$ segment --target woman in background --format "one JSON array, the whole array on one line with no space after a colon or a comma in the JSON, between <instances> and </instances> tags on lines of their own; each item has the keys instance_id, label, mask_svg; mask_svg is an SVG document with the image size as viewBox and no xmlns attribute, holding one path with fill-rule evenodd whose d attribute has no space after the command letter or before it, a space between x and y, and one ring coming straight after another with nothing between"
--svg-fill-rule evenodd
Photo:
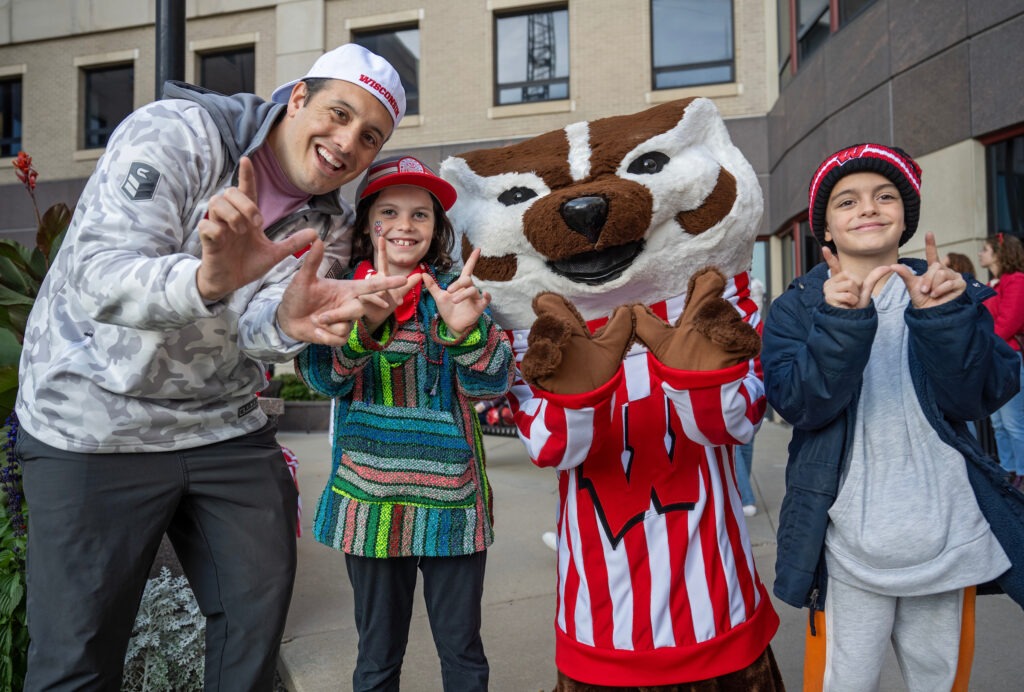
<instances>
[{"instance_id":1,"label":"woman in background","mask_svg":"<svg viewBox=\"0 0 1024 692\"><path fill-rule=\"evenodd\" d=\"M1018 237L1000 233L988 238L979 256L979 264L990 272L991 278L989 285L995 290L997 295L985 301L984 305L993 315L995 332L1021 355L1024 326L1024 245ZM1011 481L1018 488L1024 487L1024 394L1019 393L991 416L1000 464L1011 474Z\"/></svg>"}]
</instances>

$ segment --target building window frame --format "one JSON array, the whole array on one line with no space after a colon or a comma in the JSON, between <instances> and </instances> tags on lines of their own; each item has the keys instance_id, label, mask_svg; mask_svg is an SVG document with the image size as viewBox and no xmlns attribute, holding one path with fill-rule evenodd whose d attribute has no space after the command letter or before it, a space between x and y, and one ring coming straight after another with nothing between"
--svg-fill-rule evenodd
<instances>
[{"instance_id":1,"label":"building window frame","mask_svg":"<svg viewBox=\"0 0 1024 692\"><path fill-rule=\"evenodd\" d=\"M189 40L187 45L188 57L186 64L185 82L202 85L203 81L202 76L203 69L202 62L204 57L217 54L232 52L238 50L251 49L253 53L253 89L248 93L257 93L260 87L258 66L260 57L258 46L260 42L260 32L250 32L233 35Z\"/></svg>"},{"instance_id":2,"label":"building window frame","mask_svg":"<svg viewBox=\"0 0 1024 692\"><path fill-rule=\"evenodd\" d=\"M0 68L0 159L16 157L19 151L24 148L24 74L26 70L25 64Z\"/></svg>"},{"instance_id":3,"label":"building window frame","mask_svg":"<svg viewBox=\"0 0 1024 692\"><path fill-rule=\"evenodd\" d=\"M781 247L780 260L781 286L787 286L796 278L804 274L814 266L822 261L820 246L810 229L808 213L804 212L784 224L774 235L779 238Z\"/></svg>"},{"instance_id":4,"label":"building window frame","mask_svg":"<svg viewBox=\"0 0 1024 692\"><path fill-rule=\"evenodd\" d=\"M571 69L570 64L571 46L569 5L564 3L554 3L510 10L495 11L492 16L493 28L493 107L523 106L529 104L549 103L568 100L571 96ZM532 65L528 61L526 80L501 82L502 36L502 22L526 17L529 26L529 16L550 14L551 24L549 31L554 39L554 46L558 48L558 37L553 35L556 31L554 14L565 13L565 29L564 34L566 58L564 76L558 75L558 58L552 51L548 66L555 74L545 77L531 77L530 71L546 67L542 62ZM522 98L518 100L503 100L502 93L521 89ZM527 29L527 39L526 54L530 49L530 42L540 40ZM556 95L550 96L552 87L558 88ZM543 56L543 47L539 47L536 52ZM527 90L532 88L536 90L527 97Z\"/></svg>"},{"instance_id":5,"label":"building window frame","mask_svg":"<svg viewBox=\"0 0 1024 692\"><path fill-rule=\"evenodd\" d=\"M251 45L197 53L196 56L198 77L197 81L201 86L226 95L232 95L240 93L255 93L255 46ZM239 83L233 89L224 89L210 84L212 75L207 72L216 66L208 61L224 58L231 62L236 62L235 66L239 71ZM245 64L246 59L251 60L250 64ZM240 58L242 63L237 63Z\"/></svg>"},{"instance_id":6,"label":"building window frame","mask_svg":"<svg viewBox=\"0 0 1024 692\"><path fill-rule=\"evenodd\" d=\"M729 9L729 48L730 58L724 59L679 63L668 65L656 65L656 46L658 21L656 15L656 4L665 0L650 0L649 4L650 24L650 44L651 90L660 91L672 89L682 89L715 84L728 84L736 82L736 41L735 2L731 0L721 0L728 3ZM722 67L728 67L728 79L722 79L713 78L682 84L658 85L659 77L667 74Z\"/></svg>"},{"instance_id":7,"label":"building window frame","mask_svg":"<svg viewBox=\"0 0 1024 692\"><path fill-rule=\"evenodd\" d=\"M1024 240L1024 122L978 139L985 147L987 224L989 235L1001 232L1016 235Z\"/></svg>"},{"instance_id":8,"label":"building window frame","mask_svg":"<svg viewBox=\"0 0 1024 692\"><path fill-rule=\"evenodd\" d=\"M107 130L106 137L112 132L121 121L109 127L97 128L89 125L89 77L98 71L107 69L130 68L132 89L129 108L125 114L125 118L135 109L135 80L137 76L136 65L139 55L138 48L89 56L76 57L73 62L78 72L78 125L80 129L77 136L79 151L87 153L82 156L76 156L76 159L87 158L104 150L106 145L106 138L99 146L96 137L104 134L98 130Z\"/></svg>"},{"instance_id":9,"label":"building window frame","mask_svg":"<svg viewBox=\"0 0 1024 692\"><path fill-rule=\"evenodd\" d=\"M779 6L788 6L788 11L789 51L789 56L779 55L779 69L780 87L784 87L798 72L802 62L807 60L837 32L864 13L868 8L875 4L878 0L827 0L818 14L801 29L800 24L800 5L802 1L812 2L816 0L780 0ZM815 43L810 40L826 13L828 17L828 32ZM782 21L777 13L777 23Z\"/></svg>"}]
</instances>

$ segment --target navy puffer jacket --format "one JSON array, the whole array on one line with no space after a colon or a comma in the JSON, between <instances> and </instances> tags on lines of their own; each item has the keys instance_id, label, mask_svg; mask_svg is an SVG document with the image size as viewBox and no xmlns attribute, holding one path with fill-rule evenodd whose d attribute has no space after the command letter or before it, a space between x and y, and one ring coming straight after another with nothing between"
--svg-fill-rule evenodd
<instances>
[{"instance_id":1,"label":"navy puffer jacket","mask_svg":"<svg viewBox=\"0 0 1024 692\"><path fill-rule=\"evenodd\" d=\"M840 477L849 453L862 378L878 323L873 303L862 309L839 309L824 303L823 286L829 275L824 262L791 284L787 291L772 303L764 326L762 361L768 401L793 428L786 474L786 493L781 506L774 594L795 607L823 608L826 578L824 547L829 510L837 495ZM929 309L907 308L904 316L910 332L909 371L925 416L943 441L960 451L967 461L968 476L979 506L1014 566L996 580L999 587L1024 606L1024 494L1011 487L1002 468L984 453L965 422L985 418L1019 391L1019 356L994 334L991 316L981 304L993 291L968 275L968 289L957 299ZM920 275L927 269L923 260L900 260Z\"/></svg>"}]
</instances>

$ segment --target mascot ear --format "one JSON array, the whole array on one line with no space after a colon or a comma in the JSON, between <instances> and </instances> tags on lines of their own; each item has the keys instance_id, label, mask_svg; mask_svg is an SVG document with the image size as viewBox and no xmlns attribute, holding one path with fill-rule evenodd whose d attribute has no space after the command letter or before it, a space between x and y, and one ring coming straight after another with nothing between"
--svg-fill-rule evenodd
<instances>
[{"instance_id":1,"label":"mascot ear","mask_svg":"<svg viewBox=\"0 0 1024 692\"><path fill-rule=\"evenodd\" d=\"M465 160L456 156L448 156L441 164L439 168L439 175L452 184L458 189L465 189L466 178L466 174L470 172L467 164Z\"/></svg>"}]
</instances>

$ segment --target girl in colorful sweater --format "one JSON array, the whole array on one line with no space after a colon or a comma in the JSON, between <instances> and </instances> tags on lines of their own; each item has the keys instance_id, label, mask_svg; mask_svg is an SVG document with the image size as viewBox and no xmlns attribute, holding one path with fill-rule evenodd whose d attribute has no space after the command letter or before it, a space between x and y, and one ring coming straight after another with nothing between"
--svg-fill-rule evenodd
<instances>
[{"instance_id":1,"label":"girl in colorful sweater","mask_svg":"<svg viewBox=\"0 0 1024 692\"><path fill-rule=\"evenodd\" d=\"M408 636L417 569L423 572L425 604L441 663L444 690L487 690L489 671L480 636L481 606L486 550L493 540L491 491L486 475L482 438L473 403L504 395L511 382L513 355L507 338L486 311L490 296L477 290L470 279L480 251L470 254L461 273L450 272L454 232L445 213L455 201L456 190L414 157L400 155L375 162L359 185L354 237L352 278L380 274L407 276L404 287L366 299L366 315L354 325L348 343L338 348L312 345L296 359L296 370L310 388L335 398L331 477L318 505L313 527L316 540L343 552L353 592L359 647L353 690L397 689Z\"/></svg>"}]
</instances>

